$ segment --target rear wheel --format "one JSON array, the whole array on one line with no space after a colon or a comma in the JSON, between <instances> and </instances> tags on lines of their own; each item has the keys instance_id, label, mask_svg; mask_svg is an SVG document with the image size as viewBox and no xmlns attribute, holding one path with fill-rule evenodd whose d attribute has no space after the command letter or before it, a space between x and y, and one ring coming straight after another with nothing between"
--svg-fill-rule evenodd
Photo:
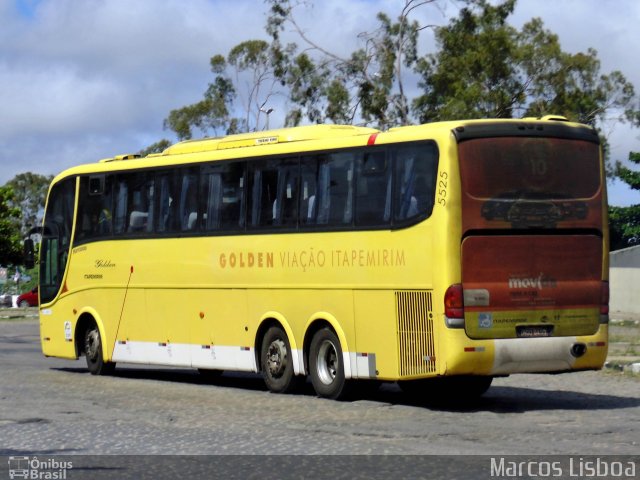
<instances>
[{"instance_id":1,"label":"rear wheel","mask_svg":"<svg viewBox=\"0 0 640 480\"><path fill-rule=\"evenodd\" d=\"M89 372L94 375L108 375L114 372L115 363L103 361L103 353L102 340L97 325L93 324L85 332L84 351Z\"/></svg>"},{"instance_id":2,"label":"rear wheel","mask_svg":"<svg viewBox=\"0 0 640 480\"><path fill-rule=\"evenodd\" d=\"M304 378L294 376L294 368L291 347L287 336L283 329L279 327L270 327L263 340L261 350L261 360L263 376L265 382L269 390L275 393L287 393L296 389Z\"/></svg>"},{"instance_id":3,"label":"rear wheel","mask_svg":"<svg viewBox=\"0 0 640 480\"><path fill-rule=\"evenodd\" d=\"M316 333L313 338L310 346L309 355L309 361L310 375L313 386L318 396L327 398L336 399L343 397L347 394L347 382L345 376L342 351L339 340L334 332L328 328L324 328Z\"/></svg>"}]
</instances>

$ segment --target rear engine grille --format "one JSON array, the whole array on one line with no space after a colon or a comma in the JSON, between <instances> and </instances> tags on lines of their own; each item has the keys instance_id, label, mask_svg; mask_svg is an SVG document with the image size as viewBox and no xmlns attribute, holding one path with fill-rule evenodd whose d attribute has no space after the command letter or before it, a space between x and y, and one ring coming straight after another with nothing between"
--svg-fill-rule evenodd
<instances>
[{"instance_id":1,"label":"rear engine grille","mask_svg":"<svg viewBox=\"0 0 640 480\"><path fill-rule=\"evenodd\" d=\"M397 332L399 355L399 376L408 376L436 372L433 325L432 296L431 291L395 291L397 326Z\"/></svg>"}]
</instances>

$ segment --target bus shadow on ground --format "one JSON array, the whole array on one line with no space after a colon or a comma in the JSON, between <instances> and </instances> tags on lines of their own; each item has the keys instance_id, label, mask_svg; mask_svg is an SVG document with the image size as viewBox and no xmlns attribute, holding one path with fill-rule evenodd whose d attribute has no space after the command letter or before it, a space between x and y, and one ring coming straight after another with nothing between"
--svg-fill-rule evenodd
<instances>
[{"instance_id":1,"label":"bus shadow on ground","mask_svg":"<svg viewBox=\"0 0 640 480\"><path fill-rule=\"evenodd\" d=\"M425 392L418 394L405 392L395 383L384 383L377 389L372 388L364 381L360 390L357 386L345 401L351 402L366 401L395 405L413 406L432 410L467 413L478 412L509 413L524 413L530 411L561 410L608 410L640 407L640 398L621 396L609 394L598 394L566 390L547 390L524 387L492 386L484 396L475 399L463 398L444 399L438 397L437 392ZM259 373L227 372L214 379L208 379L192 369L166 369L154 367L127 367L117 368L113 376L119 378L156 381L239 389L249 391L268 391ZM311 383L307 380L292 396L316 396ZM77 374L90 375L85 368L68 368L52 368L58 371Z\"/></svg>"},{"instance_id":2,"label":"bus shadow on ground","mask_svg":"<svg viewBox=\"0 0 640 480\"><path fill-rule=\"evenodd\" d=\"M431 395L427 392L420 396L414 394L410 395L403 392L398 388L396 396L390 391L383 389L371 398L393 404L400 404L428 408L432 410L467 413L481 412L504 413L523 413L531 411L562 410L577 411L608 410L640 407L640 399L636 398L613 395L596 394L576 391L562 390L540 390L532 388L520 387L497 386L490 388L484 396L478 398L452 399L438 398L436 394Z\"/></svg>"}]
</instances>

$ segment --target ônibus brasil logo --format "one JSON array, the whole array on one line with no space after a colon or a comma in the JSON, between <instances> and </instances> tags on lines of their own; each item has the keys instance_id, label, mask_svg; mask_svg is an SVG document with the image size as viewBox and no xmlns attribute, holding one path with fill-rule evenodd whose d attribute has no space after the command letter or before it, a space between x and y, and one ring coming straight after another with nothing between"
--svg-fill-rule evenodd
<instances>
[{"instance_id":1,"label":"\u00f4nibus brasil logo","mask_svg":"<svg viewBox=\"0 0 640 480\"><path fill-rule=\"evenodd\" d=\"M10 456L8 460L9 468L9 475L10 479L21 478L27 479L50 480L63 480L67 479L67 471L73 468L72 462L53 459L40 460L36 457L20 456Z\"/></svg>"}]
</instances>

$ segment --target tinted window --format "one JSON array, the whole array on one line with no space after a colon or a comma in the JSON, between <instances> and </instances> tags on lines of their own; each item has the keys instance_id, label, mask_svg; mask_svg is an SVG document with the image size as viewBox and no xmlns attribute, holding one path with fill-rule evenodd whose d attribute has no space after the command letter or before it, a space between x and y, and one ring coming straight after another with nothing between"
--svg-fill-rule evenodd
<instances>
[{"instance_id":1,"label":"tinted window","mask_svg":"<svg viewBox=\"0 0 640 480\"><path fill-rule=\"evenodd\" d=\"M339 153L327 154L303 158L301 169L301 173L303 185L302 191L301 214L307 214L302 223L306 225L348 225L352 223L353 211L354 156L351 151Z\"/></svg>"},{"instance_id":2,"label":"tinted window","mask_svg":"<svg viewBox=\"0 0 640 480\"><path fill-rule=\"evenodd\" d=\"M40 261L40 293L42 303L47 303L54 299L61 286L69 255L74 207L76 178L69 178L53 186L48 199L44 222L43 235L41 244Z\"/></svg>"},{"instance_id":3,"label":"tinted window","mask_svg":"<svg viewBox=\"0 0 640 480\"><path fill-rule=\"evenodd\" d=\"M278 184L278 171L279 161L275 160L266 160L268 161L251 162L249 167L251 180L248 223L250 227L272 226L274 222Z\"/></svg>"},{"instance_id":4,"label":"tinted window","mask_svg":"<svg viewBox=\"0 0 640 480\"><path fill-rule=\"evenodd\" d=\"M76 228L78 241L134 235L146 236L180 234L186 232L242 232L245 228L245 221L252 230L261 229L310 227L314 228L357 227L390 228L394 224L401 226L427 217L433 209L438 154L435 142L401 144L384 148L379 147L354 149L289 158L273 158L244 161L218 162L196 167L186 167L86 176L80 180L79 209Z\"/></svg>"},{"instance_id":5,"label":"tinted window","mask_svg":"<svg viewBox=\"0 0 640 480\"><path fill-rule=\"evenodd\" d=\"M178 204L177 208L180 221L180 230L183 232L195 231L198 227L199 222L198 201L198 174L197 169L187 169L179 172L178 182L180 186L180 195L177 200Z\"/></svg>"},{"instance_id":6,"label":"tinted window","mask_svg":"<svg viewBox=\"0 0 640 480\"><path fill-rule=\"evenodd\" d=\"M242 161L232 163L223 163L205 167L201 178L202 188L202 193L201 197L203 202L202 210L204 214L203 219L204 229L208 231L236 231L244 227L244 213L245 165Z\"/></svg>"},{"instance_id":7,"label":"tinted window","mask_svg":"<svg viewBox=\"0 0 640 480\"><path fill-rule=\"evenodd\" d=\"M80 183L79 204L76 229L76 236L77 240L82 240L103 237L108 237L112 235L113 231L112 199L111 178L104 175L81 178Z\"/></svg>"},{"instance_id":8,"label":"tinted window","mask_svg":"<svg viewBox=\"0 0 640 480\"><path fill-rule=\"evenodd\" d=\"M359 226L389 225L391 209L391 168L389 168L385 151L370 152L358 157L357 164L356 213L355 222Z\"/></svg>"},{"instance_id":9,"label":"tinted window","mask_svg":"<svg viewBox=\"0 0 640 480\"><path fill-rule=\"evenodd\" d=\"M284 226L295 227L297 223L299 194L299 163L296 158L295 160L283 160L279 162L278 170L277 196L273 210L273 221L275 226Z\"/></svg>"},{"instance_id":10,"label":"tinted window","mask_svg":"<svg viewBox=\"0 0 640 480\"><path fill-rule=\"evenodd\" d=\"M519 192L540 198L554 199L559 198L590 198L598 192L600 184L599 146L593 142L553 138L506 137L502 138L476 139L463 142L459 145L460 165L463 191L475 198L484 199L496 198L505 193Z\"/></svg>"},{"instance_id":11,"label":"tinted window","mask_svg":"<svg viewBox=\"0 0 640 480\"><path fill-rule=\"evenodd\" d=\"M431 215L434 201L438 154L435 144L427 143L421 144L410 144L396 147L391 150L395 165L394 180L394 222L403 222L418 217Z\"/></svg>"},{"instance_id":12,"label":"tinted window","mask_svg":"<svg viewBox=\"0 0 640 480\"><path fill-rule=\"evenodd\" d=\"M135 234L152 232L155 212L154 197L154 175L150 172L137 172L118 175L116 179L115 211L116 213L114 225L116 233L122 233Z\"/></svg>"},{"instance_id":13,"label":"tinted window","mask_svg":"<svg viewBox=\"0 0 640 480\"><path fill-rule=\"evenodd\" d=\"M179 231L180 227L179 218L179 214L177 210L177 200L180 196L180 189L181 185L179 176L170 172L160 172L156 179L157 212L156 219L157 224L155 228L158 233L167 233Z\"/></svg>"}]
</instances>

